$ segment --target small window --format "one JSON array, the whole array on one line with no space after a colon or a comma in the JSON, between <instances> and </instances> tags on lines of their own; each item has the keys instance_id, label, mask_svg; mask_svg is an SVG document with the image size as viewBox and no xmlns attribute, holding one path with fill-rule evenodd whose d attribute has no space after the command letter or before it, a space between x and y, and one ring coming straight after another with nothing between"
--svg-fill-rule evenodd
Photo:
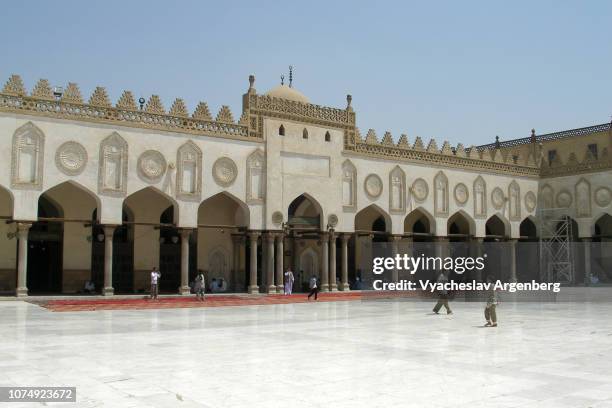
<instances>
[{"instance_id":1,"label":"small window","mask_svg":"<svg viewBox=\"0 0 612 408\"><path fill-rule=\"evenodd\" d=\"M548 153L548 157L549 167L556 159L557 155L557 151L555 150L549 150Z\"/></svg>"},{"instance_id":2,"label":"small window","mask_svg":"<svg viewBox=\"0 0 612 408\"><path fill-rule=\"evenodd\" d=\"M330 142L331 140L331 136L328 130L325 135L325 140L326 142Z\"/></svg>"},{"instance_id":3,"label":"small window","mask_svg":"<svg viewBox=\"0 0 612 408\"><path fill-rule=\"evenodd\" d=\"M279 128L279 135L281 136L285 136L285 129L283 125L282 124Z\"/></svg>"},{"instance_id":4,"label":"small window","mask_svg":"<svg viewBox=\"0 0 612 408\"><path fill-rule=\"evenodd\" d=\"M588 146L588 150L593 158L596 159L598 159L598 151L597 144L589 144Z\"/></svg>"},{"instance_id":5,"label":"small window","mask_svg":"<svg viewBox=\"0 0 612 408\"><path fill-rule=\"evenodd\" d=\"M518 161L518 155L513 155L512 158L513 162L516 164Z\"/></svg>"},{"instance_id":6,"label":"small window","mask_svg":"<svg viewBox=\"0 0 612 408\"><path fill-rule=\"evenodd\" d=\"M304 128L303 131L303 139L308 139L308 132L306 128Z\"/></svg>"}]
</instances>

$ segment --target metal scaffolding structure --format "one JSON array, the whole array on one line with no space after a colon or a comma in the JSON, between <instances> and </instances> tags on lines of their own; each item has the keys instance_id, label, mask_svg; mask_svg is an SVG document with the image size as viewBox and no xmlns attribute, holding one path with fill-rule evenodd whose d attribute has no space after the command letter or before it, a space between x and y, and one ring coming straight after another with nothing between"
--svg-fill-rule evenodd
<instances>
[{"instance_id":1,"label":"metal scaffolding structure","mask_svg":"<svg viewBox=\"0 0 612 408\"><path fill-rule=\"evenodd\" d=\"M540 222L540 278L542 282L558 282L564 284L574 284L574 277L573 253L571 243L573 234L572 227L572 221L570 210L565 208L538 209L538 218Z\"/></svg>"}]
</instances>

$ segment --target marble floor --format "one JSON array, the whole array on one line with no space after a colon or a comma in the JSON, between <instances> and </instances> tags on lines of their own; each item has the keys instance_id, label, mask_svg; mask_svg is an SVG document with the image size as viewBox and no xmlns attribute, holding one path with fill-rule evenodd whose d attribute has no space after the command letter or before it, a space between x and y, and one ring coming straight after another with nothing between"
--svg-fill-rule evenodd
<instances>
[{"instance_id":1,"label":"marble floor","mask_svg":"<svg viewBox=\"0 0 612 408\"><path fill-rule=\"evenodd\" d=\"M508 303L498 306L499 328L483 328L482 303L453 302L454 315L432 315L430 302L393 300L389 301L354 301L192 309L124 310L55 313L23 301L0 301L0 386L77 386L77 404L51 404L47 406L110 407L290 407L454 407L548 407L595 408L612 407L612 303L565 302L561 303ZM43 405L10 403L6 407L37 406Z\"/></svg>"}]
</instances>

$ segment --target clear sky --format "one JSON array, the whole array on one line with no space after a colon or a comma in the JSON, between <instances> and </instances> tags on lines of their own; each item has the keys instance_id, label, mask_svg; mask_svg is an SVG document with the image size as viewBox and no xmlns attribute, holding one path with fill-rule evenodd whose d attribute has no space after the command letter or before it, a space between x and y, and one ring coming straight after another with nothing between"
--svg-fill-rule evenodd
<instances>
[{"instance_id":1,"label":"clear sky","mask_svg":"<svg viewBox=\"0 0 612 408\"><path fill-rule=\"evenodd\" d=\"M248 87L248 74L255 74L257 91L263 93L277 84L290 63L295 66L294 86L318 104L344 108L346 93L352 94L359 127L364 135L369 127L375 129L380 139L387 129L397 139L401 133L407 133L411 142L419 135L427 142L431 137L465 145L490 143L497 134L502 140L528 136L533 127L539 134L608 122L612 113L612 1L448 1L414 2L254 1L242 2L220 1L23 1L6 1L0 10L0 76L3 83L13 72L21 75L30 91L39 78L46 78L55 86L77 81L86 100L95 86L105 86L114 103L125 88L133 91L136 97L159 94L168 109L176 96L185 99L191 111L200 99L208 103L214 116L222 104L230 105L236 119L240 116L242 94Z\"/></svg>"}]
</instances>

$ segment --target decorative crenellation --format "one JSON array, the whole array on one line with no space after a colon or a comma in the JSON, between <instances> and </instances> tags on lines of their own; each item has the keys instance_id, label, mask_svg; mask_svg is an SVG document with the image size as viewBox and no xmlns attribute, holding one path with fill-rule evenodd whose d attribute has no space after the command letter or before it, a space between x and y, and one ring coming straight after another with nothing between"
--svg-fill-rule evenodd
<instances>
[{"instance_id":1,"label":"decorative crenellation","mask_svg":"<svg viewBox=\"0 0 612 408\"><path fill-rule=\"evenodd\" d=\"M609 153L607 148L603 148L600 155L595 158L587 148L581 161L578 158L580 153L571 152L566 162L563 162L559 155L551 164L544 160L541 161L541 169L540 173L542 177L556 177L566 175L579 174L610 169L612 168L612 158Z\"/></svg>"},{"instance_id":2,"label":"decorative crenellation","mask_svg":"<svg viewBox=\"0 0 612 408\"><path fill-rule=\"evenodd\" d=\"M94 91L89 100L89 104L94 106L109 107L111 106L111 103L104 87L96 87Z\"/></svg>"}]
</instances>

